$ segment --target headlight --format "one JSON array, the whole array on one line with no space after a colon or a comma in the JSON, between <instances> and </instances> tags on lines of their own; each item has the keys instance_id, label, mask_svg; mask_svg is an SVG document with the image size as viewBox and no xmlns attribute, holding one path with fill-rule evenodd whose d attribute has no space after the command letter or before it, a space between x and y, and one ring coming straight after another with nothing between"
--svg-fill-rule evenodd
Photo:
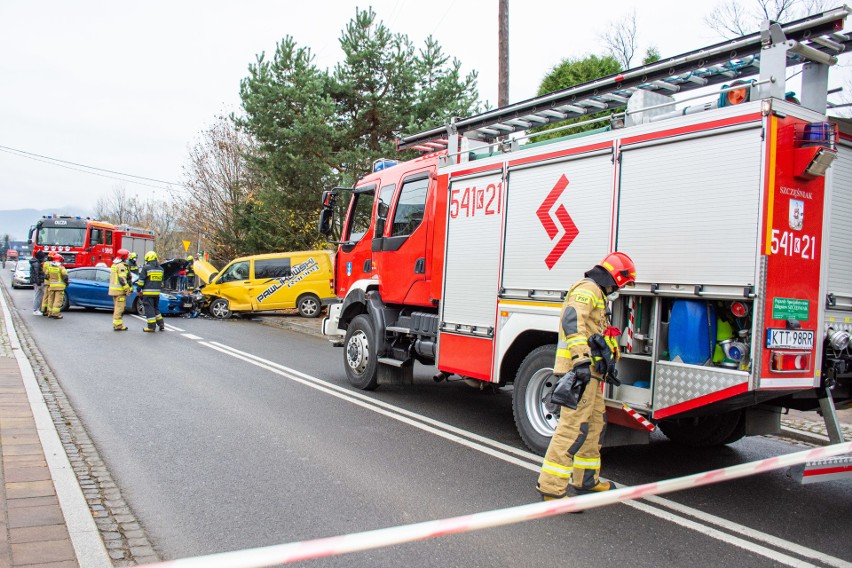
<instances>
[{"instance_id":1,"label":"headlight","mask_svg":"<svg viewBox=\"0 0 852 568\"><path fill-rule=\"evenodd\" d=\"M161 293L161 296L166 299L172 301L177 300L177 298L176 296L171 294Z\"/></svg>"},{"instance_id":2,"label":"headlight","mask_svg":"<svg viewBox=\"0 0 852 568\"><path fill-rule=\"evenodd\" d=\"M829 328L826 337L832 349L839 351L845 350L849 346L850 336L848 332L841 330L834 330L833 328Z\"/></svg>"}]
</instances>

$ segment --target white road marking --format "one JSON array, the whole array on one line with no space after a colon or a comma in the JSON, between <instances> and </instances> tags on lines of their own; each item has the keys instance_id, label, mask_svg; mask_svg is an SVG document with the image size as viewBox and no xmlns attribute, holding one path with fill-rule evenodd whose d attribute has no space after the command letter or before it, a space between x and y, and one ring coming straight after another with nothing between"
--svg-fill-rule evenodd
<instances>
[{"instance_id":1,"label":"white road marking","mask_svg":"<svg viewBox=\"0 0 852 568\"><path fill-rule=\"evenodd\" d=\"M367 409L533 472L539 472L542 457L489 439L338 386L274 362L220 343L211 341L199 344L265 369L294 381ZM786 551L819 561L829 565L844 568L852 568L852 563L735 523L708 513L659 497L649 497L647 501L690 516L706 523L726 528ZM768 558L785 565L798 567L815 565L782 553L639 501L629 501L622 504L696 531L718 540Z\"/></svg>"},{"instance_id":2,"label":"white road marking","mask_svg":"<svg viewBox=\"0 0 852 568\"><path fill-rule=\"evenodd\" d=\"M198 336L188 333L183 333L182 336L192 340L201 340L202 338Z\"/></svg>"}]
</instances>

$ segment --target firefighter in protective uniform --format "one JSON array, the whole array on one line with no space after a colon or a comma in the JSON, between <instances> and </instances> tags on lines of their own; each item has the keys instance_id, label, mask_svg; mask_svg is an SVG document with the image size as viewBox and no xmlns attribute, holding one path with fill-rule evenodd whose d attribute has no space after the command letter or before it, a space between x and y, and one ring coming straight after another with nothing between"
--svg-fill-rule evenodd
<instances>
[{"instance_id":1,"label":"firefighter in protective uniform","mask_svg":"<svg viewBox=\"0 0 852 568\"><path fill-rule=\"evenodd\" d=\"M130 252L128 256L126 264L130 273L138 276L139 268L137 264L137 252Z\"/></svg>"},{"instance_id":2,"label":"firefighter in protective uniform","mask_svg":"<svg viewBox=\"0 0 852 568\"><path fill-rule=\"evenodd\" d=\"M113 327L114 331L124 331L128 329L123 323L123 316L126 306L126 298L132 291L130 275L126 262L129 255L129 251L125 249L119 249L110 271L110 283L108 293L114 300Z\"/></svg>"},{"instance_id":3,"label":"firefighter in protective uniform","mask_svg":"<svg viewBox=\"0 0 852 568\"><path fill-rule=\"evenodd\" d=\"M573 370L579 393L576 409L562 406L559 421L546 453L536 487L545 500L555 499L614 489L614 483L599 481L600 454L606 423L602 386L606 369L599 352L590 347L590 338L593 345L605 334L609 325L606 303L608 295L612 300L621 287L634 285L636 275L634 262L624 253L614 252L585 274L585 278L574 284L568 292L562 308L554 374L558 378ZM604 342L611 349L610 362L618 358L616 342L610 338Z\"/></svg>"},{"instance_id":4,"label":"firefighter in protective uniform","mask_svg":"<svg viewBox=\"0 0 852 568\"><path fill-rule=\"evenodd\" d=\"M143 328L143 332L153 332L159 327L160 331L164 331L165 327L163 319L159 309L159 298L163 283L164 271L158 262L158 256L156 252L150 251L145 254L144 259L146 263L140 270L136 284L142 297L147 326Z\"/></svg>"},{"instance_id":5,"label":"firefighter in protective uniform","mask_svg":"<svg viewBox=\"0 0 852 568\"><path fill-rule=\"evenodd\" d=\"M60 312L64 301L64 293L68 280L67 272L62 263L64 258L59 254L54 254L50 263L45 265L45 282L48 286L45 302L48 310L48 317L56 319L62 319L63 317Z\"/></svg>"}]
</instances>

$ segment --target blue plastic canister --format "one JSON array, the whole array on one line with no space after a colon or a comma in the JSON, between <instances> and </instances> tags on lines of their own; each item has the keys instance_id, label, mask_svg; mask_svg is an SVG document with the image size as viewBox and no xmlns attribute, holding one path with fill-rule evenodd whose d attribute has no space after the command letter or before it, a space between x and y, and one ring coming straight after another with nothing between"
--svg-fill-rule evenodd
<instances>
[{"instance_id":1,"label":"blue plastic canister","mask_svg":"<svg viewBox=\"0 0 852 568\"><path fill-rule=\"evenodd\" d=\"M668 342L670 358L674 360L678 356L684 363L693 364L703 364L712 357L716 336L716 317L713 305L702 301L690 300L677 300L673 302L670 323L668 331Z\"/></svg>"}]
</instances>

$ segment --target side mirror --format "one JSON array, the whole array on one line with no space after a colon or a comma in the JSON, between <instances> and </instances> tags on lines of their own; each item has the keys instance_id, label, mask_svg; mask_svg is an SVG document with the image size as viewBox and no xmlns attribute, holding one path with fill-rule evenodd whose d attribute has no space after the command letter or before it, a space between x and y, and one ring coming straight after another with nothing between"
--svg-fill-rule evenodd
<instances>
[{"instance_id":1,"label":"side mirror","mask_svg":"<svg viewBox=\"0 0 852 568\"><path fill-rule=\"evenodd\" d=\"M334 214L333 209L329 208L323 208L320 213L319 223L318 227L319 233L327 237L332 234L333 226L333 220Z\"/></svg>"}]
</instances>

